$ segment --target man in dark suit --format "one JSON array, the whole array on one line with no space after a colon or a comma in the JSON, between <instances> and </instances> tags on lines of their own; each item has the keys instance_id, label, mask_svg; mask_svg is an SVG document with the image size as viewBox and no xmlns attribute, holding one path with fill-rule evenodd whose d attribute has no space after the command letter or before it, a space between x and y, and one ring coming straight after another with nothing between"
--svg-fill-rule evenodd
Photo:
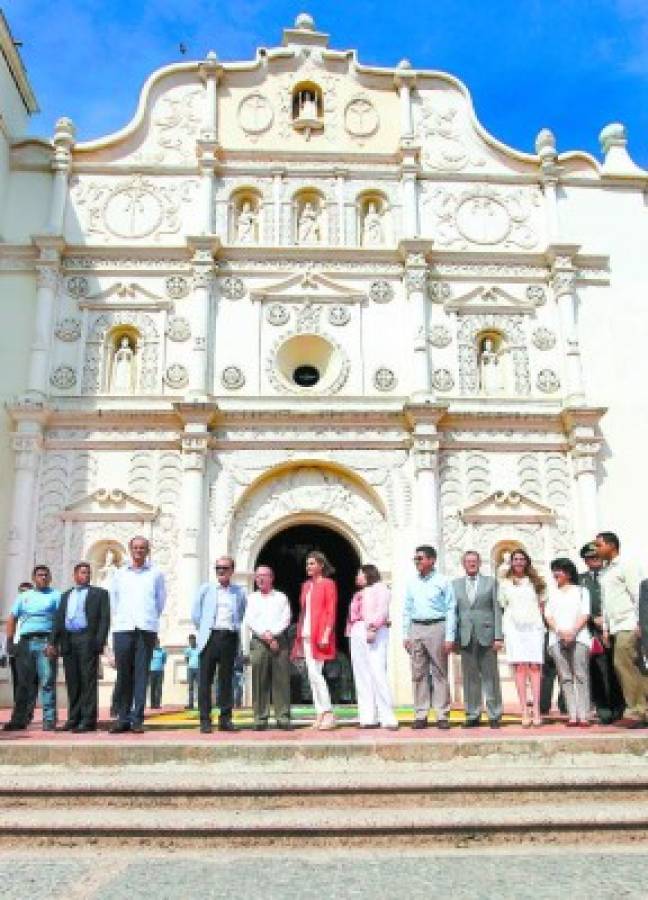
<instances>
[{"instance_id":1,"label":"man in dark suit","mask_svg":"<svg viewBox=\"0 0 648 900\"><path fill-rule=\"evenodd\" d=\"M648 578L640 582L639 605L639 618L640 648L641 652L645 660L648 660ZM644 680L646 683L646 677L644 673Z\"/></svg>"},{"instance_id":2,"label":"man in dark suit","mask_svg":"<svg viewBox=\"0 0 648 900\"><path fill-rule=\"evenodd\" d=\"M94 731L97 726L97 706L99 658L105 646L110 626L110 597L105 589L90 585L91 568L89 563L81 562L74 567L74 586L62 594L50 637L50 649L53 653L60 652L63 657L64 670L68 697L68 717L63 729L79 733Z\"/></svg>"},{"instance_id":3,"label":"man in dark suit","mask_svg":"<svg viewBox=\"0 0 648 900\"><path fill-rule=\"evenodd\" d=\"M502 700L497 658L497 652L503 647L502 622L502 613L497 594L497 582L495 578L480 574L481 559L477 551L466 551L462 561L466 575L453 581L453 588L457 603L457 625L456 642L460 647L466 720L463 727L477 727L480 723L483 694L491 728L499 727L502 714Z\"/></svg>"},{"instance_id":4,"label":"man in dark suit","mask_svg":"<svg viewBox=\"0 0 648 900\"><path fill-rule=\"evenodd\" d=\"M601 724L610 724L623 717L625 706L623 694L615 670L613 661L614 655L613 637L610 638L610 646L606 647L602 639L604 622L602 607L600 575L603 568L603 561L598 557L595 541L584 544L579 553L587 568L586 572L579 575L580 584L588 589L590 597L590 617L588 622L592 636L598 638L600 652L590 655L590 685L591 697L596 709Z\"/></svg>"}]
</instances>

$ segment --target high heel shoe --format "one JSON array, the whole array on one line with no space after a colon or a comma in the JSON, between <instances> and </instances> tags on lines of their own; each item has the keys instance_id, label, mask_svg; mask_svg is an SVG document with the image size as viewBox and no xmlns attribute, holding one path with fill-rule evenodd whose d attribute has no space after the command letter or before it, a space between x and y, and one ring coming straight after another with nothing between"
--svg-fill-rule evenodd
<instances>
[{"instance_id":1,"label":"high heel shoe","mask_svg":"<svg viewBox=\"0 0 648 900\"><path fill-rule=\"evenodd\" d=\"M521 724L523 728L529 728L531 725L531 719L528 714L527 712L523 712L521 720Z\"/></svg>"}]
</instances>

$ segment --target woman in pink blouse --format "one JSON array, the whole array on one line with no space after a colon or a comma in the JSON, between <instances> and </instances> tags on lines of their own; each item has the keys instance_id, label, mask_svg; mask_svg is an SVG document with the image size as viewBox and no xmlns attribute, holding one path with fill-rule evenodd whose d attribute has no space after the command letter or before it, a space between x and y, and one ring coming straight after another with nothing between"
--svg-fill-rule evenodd
<instances>
[{"instance_id":1,"label":"woman in pink blouse","mask_svg":"<svg viewBox=\"0 0 648 900\"><path fill-rule=\"evenodd\" d=\"M389 633L389 615L390 593L386 585L381 581L378 569L372 563L361 566L356 577L356 585L359 589L352 599L349 609L346 632L350 642L351 657L357 696L359 724L361 728L372 728L380 726L395 731L398 725L387 680L387 652Z\"/></svg>"}]
</instances>

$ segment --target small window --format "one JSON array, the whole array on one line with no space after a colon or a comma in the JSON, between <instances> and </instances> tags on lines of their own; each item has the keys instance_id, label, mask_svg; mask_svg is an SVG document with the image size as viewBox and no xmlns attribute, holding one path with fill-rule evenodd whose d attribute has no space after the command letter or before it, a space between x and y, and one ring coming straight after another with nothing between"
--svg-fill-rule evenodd
<instances>
[{"instance_id":1,"label":"small window","mask_svg":"<svg viewBox=\"0 0 648 900\"><path fill-rule=\"evenodd\" d=\"M293 380L299 387L313 387L320 381L320 373L317 368L311 365L300 365L293 371Z\"/></svg>"}]
</instances>

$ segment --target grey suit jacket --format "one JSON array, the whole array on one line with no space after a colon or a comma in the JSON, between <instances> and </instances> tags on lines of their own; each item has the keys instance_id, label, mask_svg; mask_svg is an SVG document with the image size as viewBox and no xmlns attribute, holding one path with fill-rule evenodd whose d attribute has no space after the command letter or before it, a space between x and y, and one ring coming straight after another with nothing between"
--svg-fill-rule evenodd
<instances>
[{"instance_id":1,"label":"grey suit jacket","mask_svg":"<svg viewBox=\"0 0 648 900\"><path fill-rule=\"evenodd\" d=\"M466 580L464 576L453 581L453 587L457 603L457 621L456 642L462 647L468 646L474 633L477 643L485 647L489 646L496 640L502 640L502 612L498 599L498 587L496 578L479 574L476 594L473 604L470 603L466 589Z\"/></svg>"}]
</instances>

